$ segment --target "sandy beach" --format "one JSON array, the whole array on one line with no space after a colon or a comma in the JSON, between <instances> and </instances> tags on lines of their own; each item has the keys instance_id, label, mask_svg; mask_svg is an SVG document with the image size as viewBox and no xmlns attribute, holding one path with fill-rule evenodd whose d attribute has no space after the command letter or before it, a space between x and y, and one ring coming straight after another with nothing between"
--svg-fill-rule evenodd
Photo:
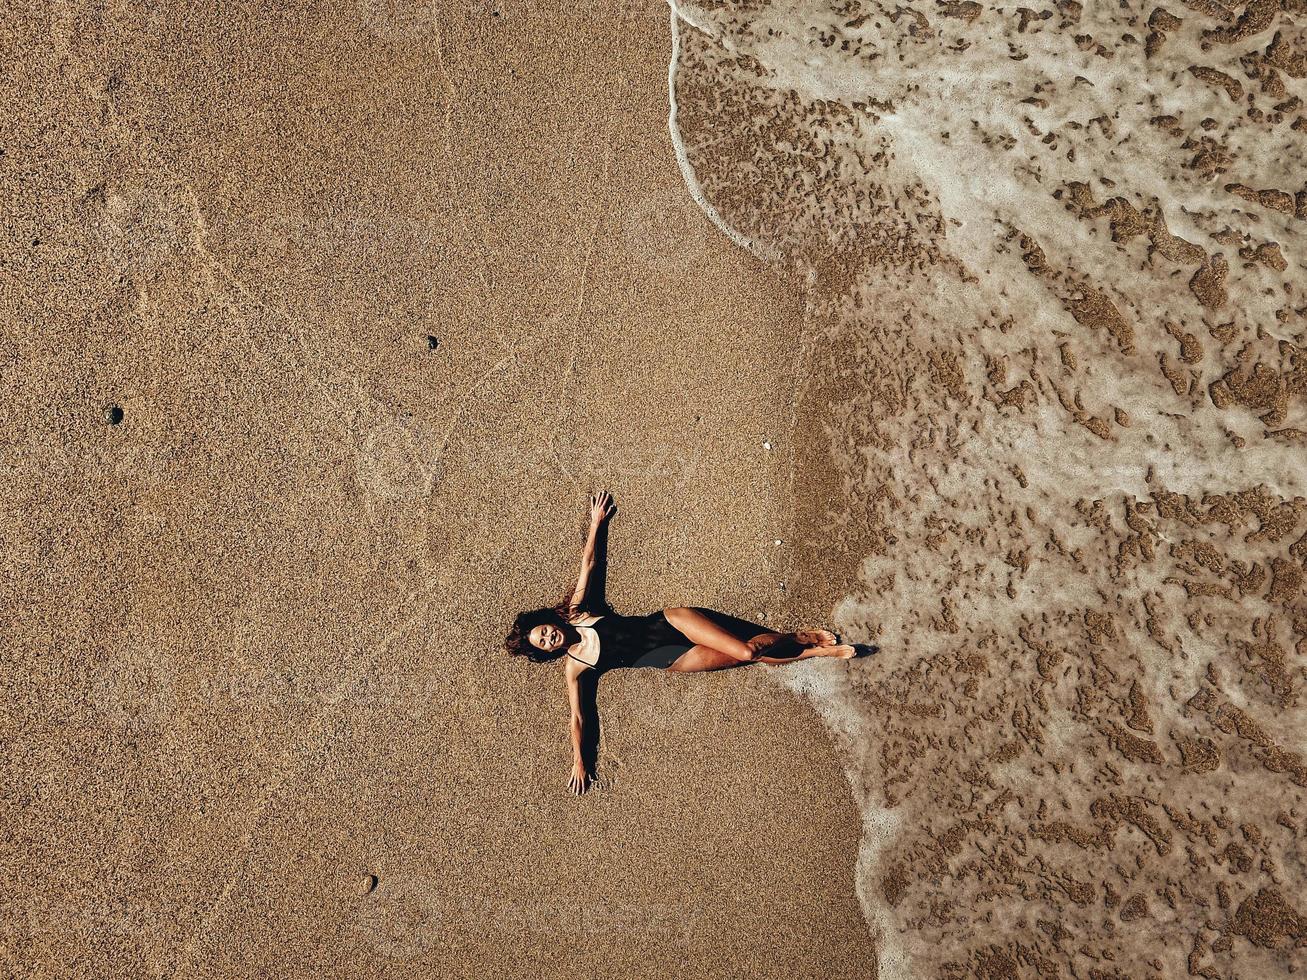
<instances>
[{"instance_id":1,"label":"sandy beach","mask_svg":"<svg viewBox=\"0 0 1307 980\"><path fill-rule=\"evenodd\" d=\"M5 17L0 191L5 213L0 617L6 639L0 973L20 977L508 977L1271 978L1307 968L1307 599L1307 306L1301 262L1307 206L1307 11L1301 0L1005 7L951 0L912 6L794 0L582 6L365 0L313 6L58 3ZM568 795L567 705L559 669L510 659L501 643L515 612L557 602L575 579L589 493L615 494L607 596L621 613L697 604L783 628L829 626L876 656L698 675L616 670L601 681L599 785L581 798Z\"/></svg>"},{"instance_id":2,"label":"sandy beach","mask_svg":"<svg viewBox=\"0 0 1307 980\"><path fill-rule=\"evenodd\" d=\"M578 800L567 794L566 707L556 670L510 662L501 641L513 612L553 601L575 575L586 494L605 485L622 507L611 534L609 597L624 612L688 603L788 620L782 581L800 297L788 280L719 235L686 191L667 129L668 10L653 4L612 17L510 4L447 8L369 0L312 9L54 4L6 19L6 129L0 183L6 206L3 614L7 645L3 972L14 977L581 976L867 976L875 953L854 890L859 818L831 743L810 704L754 670L691 678L641 671L603 681L602 788Z\"/></svg>"}]
</instances>

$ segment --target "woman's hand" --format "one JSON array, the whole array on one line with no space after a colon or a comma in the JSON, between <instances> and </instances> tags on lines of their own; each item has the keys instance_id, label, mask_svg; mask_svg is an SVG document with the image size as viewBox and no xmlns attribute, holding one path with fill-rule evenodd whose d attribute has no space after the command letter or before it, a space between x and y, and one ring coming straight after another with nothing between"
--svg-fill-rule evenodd
<instances>
[{"instance_id":1,"label":"woman's hand","mask_svg":"<svg viewBox=\"0 0 1307 980\"><path fill-rule=\"evenodd\" d=\"M591 527L597 527L616 513L617 508L610 494L605 489L591 495L589 507Z\"/></svg>"},{"instance_id":2,"label":"woman's hand","mask_svg":"<svg viewBox=\"0 0 1307 980\"><path fill-rule=\"evenodd\" d=\"M592 777L586 770L584 764L578 761L573 764L568 783L570 791L576 795L584 793L590 786L593 781Z\"/></svg>"}]
</instances>

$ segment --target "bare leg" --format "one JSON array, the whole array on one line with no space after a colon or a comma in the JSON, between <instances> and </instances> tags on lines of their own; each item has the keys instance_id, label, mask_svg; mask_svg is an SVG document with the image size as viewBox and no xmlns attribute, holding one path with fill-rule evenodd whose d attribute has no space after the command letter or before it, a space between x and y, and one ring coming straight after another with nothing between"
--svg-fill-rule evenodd
<instances>
[{"instance_id":1,"label":"bare leg","mask_svg":"<svg viewBox=\"0 0 1307 980\"><path fill-rule=\"evenodd\" d=\"M795 648L797 652L787 656L757 655L753 661L744 661L708 646L699 644L691 647L666 669L676 672L703 672L745 666L751 663L784 664L812 657L834 657L844 659L852 658L856 653L855 647L844 645Z\"/></svg>"},{"instance_id":2,"label":"bare leg","mask_svg":"<svg viewBox=\"0 0 1307 980\"><path fill-rule=\"evenodd\" d=\"M738 659L724 652L700 644L692 647L671 664L667 669L674 672L703 672L745 666L751 662Z\"/></svg>"},{"instance_id":3,"label":"bare leg","mask_svg":"<svg viewBox=\"0 0 1307 980\"><path fill-rule=\"evenodd\" d=\"M674 661L669 670L715 670L734 665L720 662L721 657L726 656L742 665L760 661L766 664L785 664L792 660L803 660L807 657L837 657L845 661L858 652L847 644L835 644L835 634L827 630L803 630L799 632L763 632L746 642L691 606L669 606L662 611L669 623L695 645ZM701 647L712 653L703 653Z\"/></svg>"},{"instance_id":4,"label":"bare leg","mask_svg":"<svg viewBox=\"0 0 1307 980\"><path fill-rule=\"evenodd\" d=\"M853 659L857 654L856 648L851 645L830 645L832 646L804 647L797 655L786 657L758 656L758 662L769 664L782 664L815 657L828 657L840 659Z\"/></svg>"},{"instance_id":5,"label":"bare leg","mask_svg":"<svg viewBox=\"0 0 1307 980\"><path fill-rule=\"evenodd\" d=\"M756 658L758 662L773 664L787 663L813 657L831 657L841 659L852 659L857 653L856 648L851 645L822 643L817 645L802 645L799 640L801 634L769 634L765 636L777 636L781 638L758 648ZM759 638L755 638L749 642L752 646Z\"/></svg>"},{"instance_id":6,"label":"bare leg","mask_svg":"<svg viewBox=\"0 0 1307 980\"><path fill-rule=\"evenodd\" d=\"M763 656L785 658L792 658L798 655L802 648L806 645L800 641L798 634L792 633L766 632L755 636L748 640L747 644L753 651L757 659Z\"/></svg>"},{"instance_id":7,"label":"bare leg","mask_svg":"<svg viewBox=\"0 0 1307 980\"><path fill-rule=\"evenodd\" d=\"M667 607L663 611L667 621L693 644L709 647L742 662L752 662L756 657L756 651L750 645L723 628L696 609L689 607Z\"/></svg>"},{"instance_id":8,"label":"bare leg","mask_svg":"<svg viewBox=\"0 0 1307 980\"><path fill-rule=\"evenodd\" d=\"M748 641L748 645L754 650L756 659L768 663L780 663L816 656L827 656L845 659L851 658L856 652L852 646L837 644L835 634L824 630L803 630L792 633L782 633L770 632L757 635Z\"/></svg>"}]
</instances>

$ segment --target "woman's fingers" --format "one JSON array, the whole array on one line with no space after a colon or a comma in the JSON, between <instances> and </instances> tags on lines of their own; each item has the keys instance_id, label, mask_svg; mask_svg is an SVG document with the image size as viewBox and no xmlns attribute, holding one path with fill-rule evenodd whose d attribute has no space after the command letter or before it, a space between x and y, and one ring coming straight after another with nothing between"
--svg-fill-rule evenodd
<instances>
[{"instance_id":1,"label":"woman's fingers","mask_svg":"<svg viewBox=\"0 0 1307 980\"><path fill-rule=\"evenodd\" d=\"M609 491L601 490L591 494L589 501L589 510L591 514L592 520L605 520L611 517L617 512L617 508Z\"/></svg>"},{"instance_id":2,"label":"woman's fingers","mask_svg":"<svg viewBox=\"0 0 1307 980\"><path fill-rule=\"evenodd\" d=\"M568 783L569 790L574 794L579 795L584 793L593 782L591 775L587 772L578 774L574 769L569 778Z\"/></svg>"},{"instance_id":3,"label":"woman's fingers","mask_svg":"<svg viewBox=\"0 0 1307 980\"><path fill-rule=\"evenodd\" d=\"M589 773L577 773L574 769L569 777L568 784L569 789L573 794L578 795L584 793L589 782Z\"/></svg>"}]
</instances>

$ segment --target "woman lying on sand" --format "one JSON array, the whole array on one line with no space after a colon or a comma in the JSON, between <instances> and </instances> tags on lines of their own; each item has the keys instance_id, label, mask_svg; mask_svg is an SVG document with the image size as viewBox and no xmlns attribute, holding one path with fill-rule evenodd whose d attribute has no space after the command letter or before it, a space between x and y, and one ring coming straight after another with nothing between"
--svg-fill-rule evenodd
<instances>
[{"instance_id":1,"label":"woman lying on sand","mask_svg":"<svg viewBox=\"0 0 1307 980\"><path fill-rule=\"evenodd\" d=\"M510 653L539 663L563 659L571 710L571 735L575 757L568 785L574 793L585 792L593 778L585 762L581 680L583 674L625 667L650 667L679 672L703 672L758 663L781 664L812 657L852 658L860 652L852 645L839 644L834 632L813 628L792 633L760 632L746 640L709 617L707 610L691 607L668 607L641 617L612 614L603 599L602 574L593 574L603 563L603 548L596 548L602 527L617 510L607 490L591 496L589 529L576 586L570 598L557 606L518 614L505 644Z\"/></svg>"}]
</instances>

